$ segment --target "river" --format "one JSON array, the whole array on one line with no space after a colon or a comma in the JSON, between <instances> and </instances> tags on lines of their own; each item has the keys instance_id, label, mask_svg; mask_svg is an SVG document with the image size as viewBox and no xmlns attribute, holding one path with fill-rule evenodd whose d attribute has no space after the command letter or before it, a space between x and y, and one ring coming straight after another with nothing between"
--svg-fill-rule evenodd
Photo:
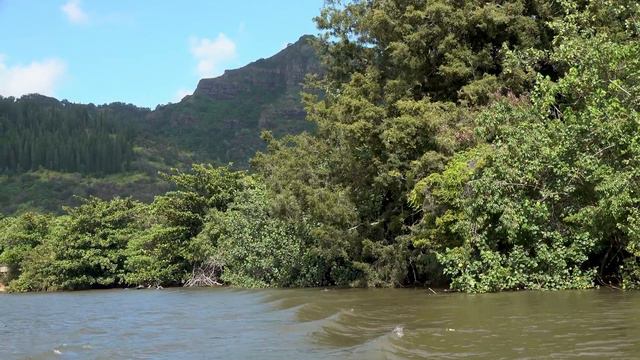
<instances>
[{"instance_id":1,"label":"river","mask_svg":"<svg viewBox=\"0 0 640 360\"><path fill-rule=\"evenodd\" d=\"M456 294L433 294L428 290L387 289L322 290L318 289L269 290L219 289L113 290L21 295L0 294L0 359L344 359L468 358L479 359L595 358L599 359L640 358L640 292L623 292L607 290L545 292L522 292L474 295Z\"/></svg>"}]
</instances>

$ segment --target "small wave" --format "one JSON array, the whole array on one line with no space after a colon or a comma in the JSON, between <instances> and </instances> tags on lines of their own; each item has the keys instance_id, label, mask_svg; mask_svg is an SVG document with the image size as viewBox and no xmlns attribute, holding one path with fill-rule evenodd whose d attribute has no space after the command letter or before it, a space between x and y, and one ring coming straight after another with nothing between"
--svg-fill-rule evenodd
<instances>
[{"instance_id":1,"label":"small wave","mask_svg":"<svg viewBox=\"0 0 640 360\"><path fill-rule=\"evenodd\" d=\"M404 335L404 328L401 326L397 326L392 330L393 334L400 338L402 338Z\"/></svg>"}]
</instances>

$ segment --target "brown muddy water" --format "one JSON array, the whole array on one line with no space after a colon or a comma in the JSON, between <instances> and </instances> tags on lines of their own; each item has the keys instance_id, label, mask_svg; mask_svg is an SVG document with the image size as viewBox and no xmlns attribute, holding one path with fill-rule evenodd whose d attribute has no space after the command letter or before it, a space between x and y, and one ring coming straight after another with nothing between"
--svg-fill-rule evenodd
<instances>
[{"instance_id":1,"label":"brown muddy water","mask_svg":"<svg viewBox=\"0 0 640 360\"><path fill-rule=\"evenodd\" d=\"M505 293L476 295L452 294L432 294L428 291L400 289L342 290L301 289L293 290L239 290L217 289L116 290L22 295L0 294L0 359L406 359L503 359L592 358L597 359L640 358L640 292L622 292L610 290Z\"/></svg>"}]
</instances>

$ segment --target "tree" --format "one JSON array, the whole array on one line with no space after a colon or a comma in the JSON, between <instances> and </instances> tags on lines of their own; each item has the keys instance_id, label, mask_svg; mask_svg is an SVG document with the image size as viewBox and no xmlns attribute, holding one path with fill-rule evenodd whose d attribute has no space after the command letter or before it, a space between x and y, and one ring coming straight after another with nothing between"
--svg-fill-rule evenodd
<instances>
[{"instance_id":1,"label":"tree","mask_svg":"<svg viewBox=\"0 0 640 360\"><path fill-rule=\"evenodd\" d=\"M263 184L256 179L247 176L244 189L225 210L213 208L209 213L203 230L194 241L202 250L200 263L217 263L221 270L220 279L230 285L248 287L291 286L295 285L304 286L316 285L319 279L313 278L318 272L313 263L308 263L307 253L311 248L307 242L309 238L304 223L293 222L273 216L272 198Z\"/></svg>"},{"instance_id":2,"label":"tree","mask_svg":"<svg viewBox=\"0 0 640 360\"><path fill-rule=\"evenodd\" d=\"M330 268L345 268L341 283L380 285L397 285L430 281L432 267L417 264L424 256L415 252L408 238L410 227L421 218L407 202L407 197L419 179L441 170L455 152L474 145L473 121L480 108L502 93L524 93L530 89L537 71L556 76L556 71L546 61L544 52L550 45L554 31L546 25L558 7L551 1L518 1L507 4L483 1L358 0L348 2L328 1L316 21L323 34L318 45L327 67L326 78L309 81L310 91L304 96L309 119L317 124L317 136L310 138L305 135L278 143L272 140L267 153L256 158L256 167L276 193L312 219L312 229L330 228L333 233L316 235L323 253L339 248L334 254ZM323 218L349 219L335 225L312 214L337 201L347 206L331 208ZM509 55L518 50L525 51L538 62L519 62ZM326 195L322 201L309 202L308 193ZM343 216L343 211L353 211L351 218ZM338 282L337 277L329 276L331 282ZM311 163L318 168L306 170Z\"/></svg>"},{"instance_id":3,"label":"tree","mask_svg":"<svg viewBox=\"0 0 640 360\"><path fill-rule=\"evenodd\" d=\"M211 209L226 210L228 206L245 186L245 173L232 171L229 167L214 168L210 165L193 165L191 172L176 171L165 177L178 188L164 195L156 197L150 208L151 216L146 230L137 234L135 238L128 245L128 254L127 267L130 274L127 279L128 283L154 285L162 284L167 285L182 284L196 265L207 259L200 256L207 250L193 245L193 240L202 230L208 213Z\"/></svg>"},{"instance_id":4,"label":"tree","mask_svg":"<svg viewBox=\"0 0 640 360\"><path fill-rule=\"evenodd\" d=\"M96 198L90 198L82 205L76 208L68 208L66 215L57 218L52 222L48 235L28 255L22 263L22 272L19 278L9 284L13 291L48 291L85 289L89 288L123 286L125 277L125 249L132 236L139 231L141 222L140 216L145 213L143 204L127 199L117 198L111 201L103 201Z\"/></svg>"},{"instance_id":5,"label":"tree","mask_svg":"<svg viewBox=\"0 0 640 360\"><path fill-rule=\"evenodd\" d=\"M0 263L9 268L9 272L5 280L9 282L20 276L23 270L23 264L34 248L41 244L48 235L50 230L51 216L28 212L17 217L9 217L0 219Z\"/></svg>"},{"instance_id":6,"label":"tree","mask_svg":"<svg viewBox=\"0 0 640 360\"><path fill-rule=\"evenodd\" d=\"M489 108L478 120L478 131L491 146L481 145L450 162L445 171L422 180L415 192L426 214L413 240L417 243L428 237L429 229L437 229L437 235L427 247L437 252L453 288L466 291L491 291L528 288L581 288L614 282L630 288L638 285L637 218L639 173L638 169L639 149L638 84L640 45L637 31L638 5L630 3L589 3L581 7L572 2L565 2L566 19L554 23L557 34L550 59L566 72L557 82L539 75L532 98L506 99ZM455 197L442 195L452 191Z\"/></svg>"}]
</instances>

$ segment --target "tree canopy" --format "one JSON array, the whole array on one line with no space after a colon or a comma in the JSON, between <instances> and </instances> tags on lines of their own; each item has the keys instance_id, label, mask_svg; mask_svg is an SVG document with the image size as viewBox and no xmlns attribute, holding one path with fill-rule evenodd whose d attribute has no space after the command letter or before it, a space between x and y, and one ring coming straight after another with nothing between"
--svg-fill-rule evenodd
<instances>
[{"instance_id":1,"label":"tree canopy","mask_svg":"<svg viewBox=\"0 0 640 360\"><path fill-rule=\"evenodd\" d=\"M202 276L233 286L395 286L440 285L467 292L536 289L588 288L599 285L640 287L640 119L638 112L640 93L640 5L633 1L569 1L352 0L327 2L316 20L321 35L316 44L326 67L325 76L309 78L303 99L315 132L277 138L265 132L266 151L256 154L249 172L204 165L166 175L176 189L145 205L125 198L108 201L93 199L59 217L31 214L1 220L0 258L13 268L10 290L45 290L111 286L197 283Z\"/></svg>"}]
</instances>

